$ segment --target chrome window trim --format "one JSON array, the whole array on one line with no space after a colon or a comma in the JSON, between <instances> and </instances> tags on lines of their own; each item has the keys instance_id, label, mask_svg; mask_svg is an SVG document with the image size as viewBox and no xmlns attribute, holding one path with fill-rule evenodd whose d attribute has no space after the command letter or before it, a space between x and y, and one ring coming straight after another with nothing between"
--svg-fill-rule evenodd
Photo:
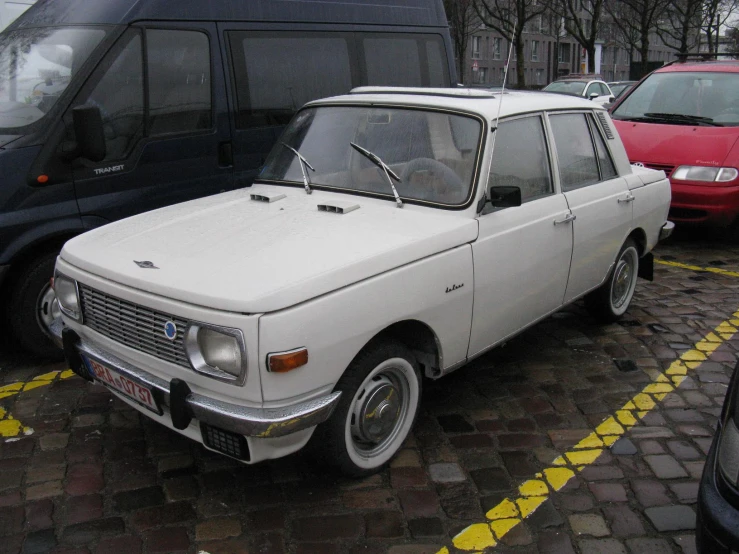
<instances>
[{"instance_id":1,"label":"chrome window trim","mask_svg":"<svg viewBox=\"0 0 739 554\"><path fill-rule=\"evenodd\" d=\"M248 361L244 337L240 329L225 327L208 323L191 321L187 327L183 342L184 349L193 370L208 377L237 386L241 386L246 382ZM201 328L208 329L236 338L238 343L242 362L240 374L236 376L207 364L200 349L197 339L198 332Z\"/></svg>"}]
</instances>

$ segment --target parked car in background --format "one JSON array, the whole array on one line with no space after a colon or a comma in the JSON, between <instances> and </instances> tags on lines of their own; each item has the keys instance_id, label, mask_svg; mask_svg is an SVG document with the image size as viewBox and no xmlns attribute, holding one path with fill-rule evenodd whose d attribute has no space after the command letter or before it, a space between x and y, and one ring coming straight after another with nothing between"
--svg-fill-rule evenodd
<instances>
[{"instance_id":1,"label":"parked car in background","mask_svg":"<svg viewBox=\"0 0 739 554\"><path fill-rule=\"evenodd\" d=\"M456 81L453 52L442 0L389 0L379 5L360 0L280 2L268 0L179 0L109 0L94 3L70 0L40 0L0 34L0 312L17 344L40 356L62 356L46 334L59 309L49 283L58 251L66 240L85 231L146 210L250 185L275 141L296 110L311 99L349 92L354 87L366 84L447 87Z\"/></svg>"},{"instance_id":2,"label":"parked car in background","mask_svg":"<svg viewBox=\"0 0 739 554\"><path fill-rule=\"evenodd\" d=\"M617 81L608 83L607 83L609 87L614 95L613 100L603 105L605 109L609 109L615 102L618 98L627 93L631 90L638 81Z\"/></svg>"},{"instance_id":3,"label":"parked car in background","mask_svg":"<svg viewBox=\"0 0 739 554\"><path fill-rule=\"evenodd\" d=\"M706 460L699 489L696 531L696 542L700 554L728 554L739 550L739 364L737 364L725 398L724 405L713 441Z\"/></svg>"},{"instance_id":4,"label":"parked car in background","mask_svg":"<svg viewBox=\"0 0 739 554\"><path fill-rule=\"evenodd\" d=\"M736 229L739 213L739 61L728 60L722 61L685 60L669 64L653 72L628 94L617 101L611 113L631 162L662 170L669 176L672 188L671 220L686 224L699 224Z\"/></svg>"},{"instance_id":5,"label":"parked car in background","mask_svg":"<svg viewBox=\"0 0 739 554\"><path fill-rule=\"evenodd\" d=\"M602 321L615 321L627 311L640 275L651 279L651 249L668 233L669 184L662 172L631 166L606 111L589 101L565 95L511 91L502 95L476 89L363 88L348 94L309 103L297 113L272 150L254 186L142 214L87 233L66 243L57 262L54 284L63 318L53 326L71 367L80 377L101 382L141 413L215 450L249 464L283 456L302 448L312 437L329 462L350 475L365 475L380 470L402 446L418 413L424 378L440 378L582 296L591 312Z\"/></svg>"},{"instance_id":6,"label":"parked car in background","mask_svg":"<svg viewBox=\"0 0 739 554\"><path fill-rule=\"evenodd\" d=\"M542 89L543 91L578 96L589 99L598 104L603 105L613 101L614 95L609 87L604 81L585 76L586 77L569 78L565 78L554 81Z\"/></svg>"}]
</instances>

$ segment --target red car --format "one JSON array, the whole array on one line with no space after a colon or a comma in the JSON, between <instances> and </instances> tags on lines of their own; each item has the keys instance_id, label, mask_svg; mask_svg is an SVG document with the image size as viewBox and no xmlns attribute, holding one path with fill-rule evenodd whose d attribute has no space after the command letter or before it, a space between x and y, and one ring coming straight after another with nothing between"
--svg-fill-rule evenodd
<instances>
[{"instance_id":1,"label":"red car","mask_svg":"<svg viewBox=\"0 0 739 554\"><path fill-rule=\"evenodd\" d=\"M725 227L739 227L739 96L739 61L689 61L685 60L669 64L651 73L615 104L611 110L611 114L626 149L630 161L650 168L664 170L671 182L672 196L669 219L676 222Z\"/></svg>"}]
</instances>

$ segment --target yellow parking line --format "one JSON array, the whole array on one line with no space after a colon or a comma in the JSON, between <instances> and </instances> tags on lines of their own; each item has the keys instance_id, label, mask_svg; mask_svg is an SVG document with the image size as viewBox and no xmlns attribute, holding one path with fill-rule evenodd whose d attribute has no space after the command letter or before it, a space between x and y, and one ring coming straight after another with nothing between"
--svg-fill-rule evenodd
<instances>
[{"instance_id":1,"label":"yellow parking line","mask_svg":"<svg viewBox=\"0 0 739 554\"><path fill-rule=\"evenodd\" d=\"M670 266L685 269L696 271L706 272L733 277L739 277L739 272L735 272L713 267L703 267L658 259L654 259L655 263L662 265Z\"/></svg>"},{"instance_id":2,"label":"yellow parking line","mask_svg":"<svg viewBox=\"0 0 739 554\"><path fill-rule=\"evenodd\" d=\"M11 397L37 388L49 385L57 379L67 379L75 374L70 369L62 372L55 371L40 375L27 382L19 382L0 387L0 399ZM17 436L23 433L29 432L31 428L23 426L21 422L17 420L6 410L0 407L0 437L8 438Z\"/></svg>"},{"instance_id":3,"label":"yellow parking line","mask_svg":"<svg viewBox=\"0 0 739 554\"><path fill-rule=\"evenodd\" d=\"M651 368L644 369L653 380L623 406L599 425L596 429L571 449L555 459L550 466L518 487L518 496L512 499L506 499L485 514L487 521L469 526L452 539L452 543L457 549L469 552L478 552L496 545L500 539L548 500L551 493L561 490L576 473L592 463L670 393L680 386L687 377L687 371L697 369L724 342L736 335L739 324L739 309L731 318L721 323L676 360L664 372ZM449 554L449 549L444 547L436 554Z\"/></svg>"}]
</instances>

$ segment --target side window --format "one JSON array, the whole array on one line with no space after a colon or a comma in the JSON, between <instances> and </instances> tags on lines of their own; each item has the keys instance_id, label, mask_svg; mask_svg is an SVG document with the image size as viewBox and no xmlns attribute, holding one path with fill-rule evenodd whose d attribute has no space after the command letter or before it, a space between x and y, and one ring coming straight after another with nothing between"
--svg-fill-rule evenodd
<instances>
[{"instance_id":1,"label":"side window","mask_svg":"<svg viewBox=\"0 0 739 554\"><path fill-rule=\"evenodd\" d=\"M196 31L149 29L147 33L147 61L149 96L149 116L148 127L150 135L185 132L212 128L210 47L207 35Z\"/></svg>"},{"instance_id":2,"label":"side window","mask_svg":"<svg viewBox=\"0 0 739 554\"><path fill-rule=\"evenodd\" d=\"M600 92L600 95L607 95L610 93L609 92L605 84L601 83L598 83L599 88Z\"/></svg>"},{"instance_id":3,"label":"side window","mask_svg":"<svg viewBox=\"0 0 739 554\"><path fill-rule=\"evenodd\" d=\"M599 172L592 140L585 113L571 114L549 115L558 158L560 177L563 193L572 190L595 183L599 181Z\"/></svg>"},{"instance_id":4,"label":"side window","mask_svg":"<svg viewBox=\"0 0 739 554\"><path fill-rule=\"evenodd\" d=\"M589 116L588 119L590 123L595 140L598 157L598 163L600 170L600 176L601 180L607 180L617 177L617 173L613 162L605 143L599 128L592 116Z\"/></svg>"},{"instance_id":5,"label":"side window","mask_svg":"<svg viewBox=\"0 0 739 554\"><path fill-rule=\"evenodd\" d=\"M105 161L115 160L123 158L143 135L144 107L142 44L140 32L130 30L128 35L123 38L117 51L102 67L103 74L89 95L81 104L89 104L97 106L100 110L104 127L106 150Z\"/></svg>"},{"instance_id":6,"label":"side window","mask_svg":"<svg viewBox=\"0 0 739 554\"><path fill-rule=\"evenodd\" d=\"M348 38L342 35L281 33L235 32L229 34L236 85L238 110L237 117L237 127L245 128L286 125L297 110L308 101L323 97L347 93L352 87L352 67Z\"/></svg>"},{"instance_id":7,"label":"side window","mask_svg":"<svg viewBox=\"0 0 739 554\"><path fill-rule=\"evenodd\" d=\"M444 87L449 86L448 71L445 63L444 46L441 37L430 35L402 37L385 34L361 34L360 38L366 72L366 83L375 86L421 86Z\"/></svg>"},{"instance_id":8,"label":"side window","mask_svg":"<svg viewBox=\"0 0 739 554\"><path fill-rule=\"evenodd\" d=\"M488 186L518 186L521 190L523 203L552 194L553 188L548 151L541 116L531 116L500 123L496 131L494 151L488 182Z\"/></svg>"},{"instance_id":9,"label":"side window","mask_svg":"<svg viewBox=\"0 0 739 554\"><path fill-rule=\"evenodd\" d=\"M598 85L594 83L588 86L584 96L586 97L584 98L590 98L591 93L599 93L597 86Z\"/></svg>"}]
</instances>

